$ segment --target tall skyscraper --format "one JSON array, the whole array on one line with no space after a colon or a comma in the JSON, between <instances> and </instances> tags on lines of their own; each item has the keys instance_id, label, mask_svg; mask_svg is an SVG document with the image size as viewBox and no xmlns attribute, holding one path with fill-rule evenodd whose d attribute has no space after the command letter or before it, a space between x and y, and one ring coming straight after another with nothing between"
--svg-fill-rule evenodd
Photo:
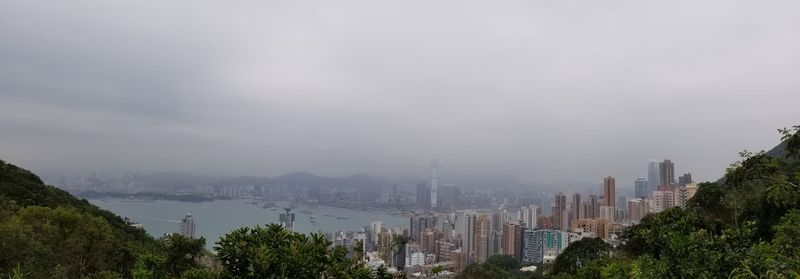
<instances>
[{"instance_id":1,"label":"tall skyscraper","mask_svg":"<svg viewBox=\"0 0 800 279\"><path fill-rule=\"evenodd\" d=\"M431 188L431 193L430 197L431 201L431 208L437 208L438 194L438 161L437 159L433 159L431 163L431 168L432 168L430 188Z\"/></svg>"},{"instance_id":2,"label":"tall skyscraper","mask_svg":"<svg viewBox=\"0 0 800 279\"><path fill-rule=\"evenodd\" d=\"M571 206L571 211L570 224L575 221L579 220L580 219L585 217L581 215L581 195L578 193L574 193L572 197Z\"/></svg>"},{"instance_id":3,"label":"tall skyscraper","mask_svg":"<svg viewBox=\"0 0 800 279\"><path fill-rule=\"evenodd\" d=\"M588 200L587 203L586 214L585 219L595 219L599 217L599 211L600 202L599 204L597 195L590 195Z\"/></svg>"},{"instance_id":4,"label":"tall skyscraper","mask_svg":"<svg viewBox=\"0 0 800 279\"><path fill-rule=\"evenodd\" d=\"M530 228L534 229L538 227L538 218L541 213L541 209L537 205L533 204L529 206L531 213L530 219L532 220L526 221L527 226Z\"/></svg>"},{"instance_id":5,"label":"tall skyscraper","mask_svg":"<svg viewBox=\"0 0 800 279\"><path fill-rule=\"evenodd\" d=\"M691 184L693 183L691 173L685 173L685 174L679 177L678 180L678 186L683 187L684 187L689 184Z\"/></svg>"},{"instance_id":6,"label":"tall skyscraper","mask_svg":"<svg viewBox=\"0 0 800 279\"><path fill-rule=\"evenodd\" d=\"M522 256L522 233L523 229L520 225L515 223L508 222L504 224L503 235L502 250L504 255L508 255L513 257L518 260L521 260Z\"/></svg>"},{"instance_id":7,"label":"tall skyscraper","mask_svg":"<svg viewBox=\"0 0 800 279\"><path fill-rule=\"evenodd\" d=\"M649 197L651 193L648 190L648 182L645 178L641 177L640 177L636 179L634 188L635 190L635 197L638 198L643 199Z\"/></svg>"},{"instance_id":8,"label":"tall skyscraper","mask_svg":"<svg viewBox=\"0 0 800 279\"><path fill-rule=\"evenodd\" d=\"M659 163L660 185L665 185L670 187L675 186L675 182L674 163L669 160L670 159L665 159L663 162Z\"/></svg>"},{"instance_id":9,"label":"tall skyscraper","mask_svg":"<svg viewBox=\"0 0 800 279\"><path fill-rule=\"evenodd\" d=\"M468 264L472 263L474 259L475 251L475 246L474 248L475 240L475 225L477 222L476 214L466 213L464 217L462 238L462 250L467 254L467 260Z\"/></svg>"},{"instance_id":10,"label":"tall skyscraper","mask_svg":"<svg viewBox=\"0 0 800 279\"><path fill-rule=\"evenodd\" d=\"M475 235L474 243L475 253L475 263L482 263L486 261L490 255L489 252L489 243L491 234L490 229L490 220L485 214L481 214L476 220L474 229Z\"/></svg>"},{"instance_id":11,"label":"tall skyscraper","mask_svg":"<svg viewBox=\"0 0 800 279\"><path fill-rule=\"evenodd\" d=\"M604 206L615 207L616 202L615 185L615 180L613 177L609 176L604 178L604 184L603 189L604 199L603 204Z\"/></svg>"},{"instance_id":12,"label":"tall skyscraper","mask_svg":"<svg viewBox=\"0 0 800 279\"><path fill-rule=\"evenodd\" d=\"M182 219L180 227L180 234L185 237L194 238L195 234L196 225L192 216L191 213L187 213L183 219Z\"/></svg>"},{"instance_id":13,"label":"tall skyscraper","mask_svg":"<svg viewBox=\"0 0 800 279\"><path fill-rule=\"evenodd\" d=\"M553 208L552 216L553 218L553 228L559 230L564 230L568 229L563 226L564 222L564 212L567 207L566 197L567 196L560 192L555 195L555 205Z\"/></svg>"},{"instance_id":14,"label":"tall skyscraper","mask_svg":"<svg viewBox=\"0 0 800 279\"><path fill-rule=\"evenodd\" d=\"M417 185L416 200L418 206L424 208L428 208L431 204L431 197L430 199L431 192L426 182L422 181L424 182L419 182Z\"/></svg>"},{"instance_id":15,"label":"tall skyscraper","mask_svg":"<svg viewBox=\"0 0 800 279\"><path fill-rule=\"evenodd\" d=\"M652 159L649 163L648 168L648 184L647 195L650 196L654 194L652 193L656 190L660 183L658 169L658 164L656 160Z\"/></svg>"}]
</instances>

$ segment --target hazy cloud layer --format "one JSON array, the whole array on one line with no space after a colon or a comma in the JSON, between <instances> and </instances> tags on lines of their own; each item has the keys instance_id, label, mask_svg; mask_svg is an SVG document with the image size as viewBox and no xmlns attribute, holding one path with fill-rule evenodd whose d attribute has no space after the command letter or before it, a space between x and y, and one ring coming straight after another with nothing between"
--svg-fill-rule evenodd
<instances>
[{"instance_id":1,"label":"hazy cloud layer","mask_svg":"<svg viewBox=\"0 0 800 279\"><path fill-rule=\"evenodd\" d=\"M0 158L43 172L73 174L101 172L176 170L231 175L277 175L299 169L330 176L361 172L389 176L426 176L430 157L439 157L443 178L448 173L484 172L512 174L527 182L594 180L613 174L620 183L632 184L633 177L646 175L647 160L669 158L676 162L677 172L692 171L698 179L715 179L742 149L768 149L777 142L776 128L798 123L800 100L800 1L782 1L395 1L48 1L0 1Z\"/></svg>"}]
</instances>

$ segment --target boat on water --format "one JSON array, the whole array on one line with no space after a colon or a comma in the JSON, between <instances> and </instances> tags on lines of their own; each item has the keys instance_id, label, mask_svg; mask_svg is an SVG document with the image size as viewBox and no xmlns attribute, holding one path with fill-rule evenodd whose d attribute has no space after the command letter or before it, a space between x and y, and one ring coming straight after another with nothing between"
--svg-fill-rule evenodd
<instances>
[{"instance_id":1,"label":"boat on water","mask_svg":"<svg viewBox=\"0 0 800 279\"><path fill-rule=\"evenodd\" d=\"M351 219L349 216L339 216L341 217L338 217L336 218L342 220Z\"/></svg>"},{"instance_id":2,"label":"boat on water","mask_svg":"<svg viewBox=\"0 0 800 279\"><path fill-rule=\"evenodd\" d=\"M262 207L262 209L275 208L277 207L274 203L270 202L266 202Z\"/></svg>"}]
</instances>

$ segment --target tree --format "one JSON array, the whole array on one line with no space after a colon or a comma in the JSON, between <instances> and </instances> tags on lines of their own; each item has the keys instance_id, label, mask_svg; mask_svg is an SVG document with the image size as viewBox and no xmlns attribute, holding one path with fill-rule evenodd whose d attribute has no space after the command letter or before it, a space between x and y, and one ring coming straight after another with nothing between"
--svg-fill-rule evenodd
<instances>
[{"instance_id":1,"label":"tree","mask_svg":"<svg viewBox=\"0 0 800 279\"><path fill-rule=\"evenodd\" d=\"M262 278L267 275L278 278L360 278L365 275L364 266L346 257L348 252L345 248L339 246L333 247L329 241L319 234L306 235L288 231L276 224L270 224L265 227L241 228L228 233L219 240L214 248L223 268L223 276L238 278ZM383 278L385 270L378 269L376 278Z\"/></svg>"},{"instance_id":2,"label":"tree","mask_svg":"<svg viewBox=\"0 0 800 279\"><path fill-rule=\"evenodd\" d=\"M611 250L611 246L599 238L584 238L569 245L562 253L557 256L553 266L553 274L564 273L575 274L582 266L590 262L590 261L603 259L609 257Z\"/></svg>"},{"instance_id":3,"label":"tree","mask_svg":"<svg viewBox=\"0 0 800 279\"><path fill-rule=\"evenodd\" d=\"M115 234L112 228L104 219L81 212L75 208L67 207L50 208L34 206L29 206L18 211L6 222L0 225L0 246L13 249L2 253L0 259L1 266L21 266L24 272L35 278L44 277L80 277L99 273L103 271L114 271L120 274L128 272L126 264L132 253Z\"/></svg>"},{"instance_id":4,"label":"tree","mask_svg":"<svg viewBox=\"0 0 800 279\"><path fill-rule=\"evenodd\" d=\"M172 278L179 277L186 271L195 268L199 267L198 260L204 251L205 242L205 238L193 239L177 234L170 234L159 239L159 250L163 252L165 256L163 264L167 275Z\"/></svg>"}]
</instances>

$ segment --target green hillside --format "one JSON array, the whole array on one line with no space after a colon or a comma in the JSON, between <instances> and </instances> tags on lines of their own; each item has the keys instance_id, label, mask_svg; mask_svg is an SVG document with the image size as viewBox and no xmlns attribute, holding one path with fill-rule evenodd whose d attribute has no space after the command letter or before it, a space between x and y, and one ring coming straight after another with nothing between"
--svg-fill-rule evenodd
<instances>
[{"instance_id":1,"label":"green hillside","mask_svg":"<svg viewBox=\"0 0 800 279\"><path fill-rule=\"evenodd\" d=\"M701 183L698 191L686 208L674 208L661 213L648 215L639 224L628 229L622 237L622 244L612 250L611 255L596 257L576 257L575 254L586 255L592 253L583 248L560 254L553 267L545 277L562 278L800 278L800 185L800 134L796 125L791 129L781 130L781 144L768 152L741 152L741 160L730 165L721 181Z\"/></svg>"},{"instance_id":2,"label":"green hillside","mask_svg":"<svg viewBox=\"0 0 800 279\"><path fill-rule=\"evenodd\" d=\"M28 171L0 160L0 276L14 272L17 272L30 278L77 278L90 275L107 274L127 275L133 267L138 254L155 246L157 242L142 230L131 227L121 218L108 211L102 210L84 200L78 199L66 192L43 183L40 178Z\"/></svg>"}]
</instances>

